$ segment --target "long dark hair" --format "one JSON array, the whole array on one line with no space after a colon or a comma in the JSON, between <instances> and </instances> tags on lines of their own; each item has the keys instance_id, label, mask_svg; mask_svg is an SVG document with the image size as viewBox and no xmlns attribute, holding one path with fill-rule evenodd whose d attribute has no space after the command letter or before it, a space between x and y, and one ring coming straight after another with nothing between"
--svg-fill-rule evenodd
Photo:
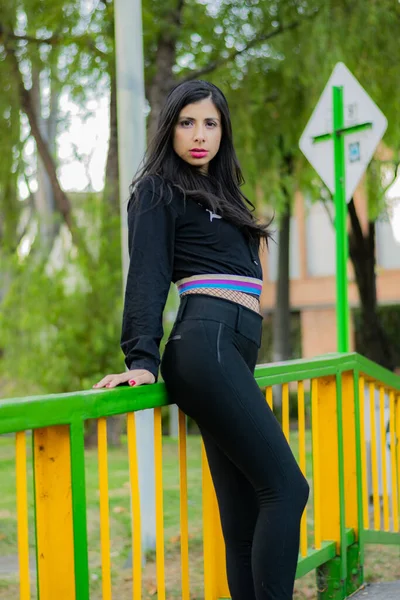
<instances>
[{"instance_id":1,"label":"long dark hair","mask_svg":"<svg viewBox=\"0 0 400 600\"><path fill-rule=\"evenodd\" d=\"M183 194L185 202L187 197L195 199L223 216L223 218L240 228L247 238L260 241L263 237L267 243L270 236L268 225L260 223L252 213L255 209L254 204L241 192L240 187L245 181L234 148L230 115L227 101L221 90L212 83L202 80L192 80L179 84L171 89L160 112L157 130L149 144L140 168L130 186L131 200L138 203L139 195L135 193L140 182L147 176L159 176L169 189L172 200L172 187L177 187ZM208 173L204 174L198 167L191 165L179 157L173 149L173 141L174 129L182 109L189 104L195 103L209 97L220 112L222 124L222 135L219 150L208 166ZM246 203L252 207L251 211Z\"/></svg>"}]
</instances>

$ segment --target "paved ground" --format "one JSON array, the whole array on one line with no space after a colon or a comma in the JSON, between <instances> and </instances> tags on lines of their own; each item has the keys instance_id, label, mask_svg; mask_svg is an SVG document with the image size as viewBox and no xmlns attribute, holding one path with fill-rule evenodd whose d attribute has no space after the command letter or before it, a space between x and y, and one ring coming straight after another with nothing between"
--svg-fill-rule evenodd
<instances>
[{"instance_id":1,"label":"paved ground","mask_svg":"<svg viewBox=\"0 0 400 600\"><path fill-rule=\"evenodd\" d=\"M0 557L0 575L14 575L18 574L19 570L18 561L18 555L7 555ZM33 571L36 569L36 560L35 555L29 555L29 562L30 570Z\"/></svg>"},{"instance_id":2,"label":"paved ground","mask_svg":"<svg viewBox=\"0 0 400 600\"><path fill-rule=\"evenodd\" d=\"M347 598L353 600L400 600L400 581L393 582L366 584L364 588ZM18 575L18 556L16 555L0 556L0 576L11 575ZM29 559L30 563L30 570L34 571L36 567L36 559L35 555L30 555Z\"/></svg>"},{"instance_id":3,"label":"paved ground","mask_svg":"<svg viewBox=\"0 0 400 600\"><path fill-rule=\"evenodd\" d=\"M368 585L364 588L355 594L351 596L351 600L400 600L400 580L395 582L381 583L377 583Z\"/></svg>"}]
</instances>

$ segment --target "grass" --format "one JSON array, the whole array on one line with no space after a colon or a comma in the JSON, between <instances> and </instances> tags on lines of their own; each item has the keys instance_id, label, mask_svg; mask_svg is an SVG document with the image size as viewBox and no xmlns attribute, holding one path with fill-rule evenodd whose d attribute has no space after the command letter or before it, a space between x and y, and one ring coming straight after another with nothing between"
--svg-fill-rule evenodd
<instances>
[{"instance_id":1,"label":"grass","mask_svg":"<svg viewBox=\"0 0 400 600\"><path fill-rule=\"evenodd\" d=\"M124 438L121 449L110 448L108 453L111 554L113 594L119 600L132 600L132 582L130 564L131 521L130 516L130 490L126 442ZM14 566L6 574L0 568L0 600L15 600L18 596L17 553L17 528L15 498L15 456L13 436L0 436L0 471L1 479L0 510L0 566L6 562ZM178 449L176 440L164 436L163 446L165 565L167 596L168 600L181 597L180 586L179 491ZM188 495L191 598L197 600L203 599L202 499L201 494L201 464L200 457L201 441L199 436L188 436ZM97 450L86 450L86 471L87 505L91 600L101 600L101 566ZM365 572L367 581L400 579L399 547L379 546L367 546ZM149 552L143 574L143 600L151 600L157 597L156 569L154 552ZM316 599L315 573L310 573L296 582L295 600ZM29 544L32 557L34 557L33 503L31 445L28 437ZM311 482L311 439L307 431L307 477ZM309 542L312 546L312 495L307 514ZM296 431L290 431L291 443L294 454L298 459L298 440ZM36 598L34 576L32 571L32 598Z\"/></svg>"}]
</instances>

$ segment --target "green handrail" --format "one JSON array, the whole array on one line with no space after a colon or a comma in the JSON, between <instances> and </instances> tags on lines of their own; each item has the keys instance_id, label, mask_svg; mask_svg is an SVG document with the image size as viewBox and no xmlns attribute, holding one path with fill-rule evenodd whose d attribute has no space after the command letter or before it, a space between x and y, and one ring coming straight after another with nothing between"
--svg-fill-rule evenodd
<instances>
[{"instance_id":1,"label":"green handrail","mask_svg":"<svg viewBox=\"0 0 400 600\"><path fill-rule=\"evenodd\" d=\"M128 412L169 405L164 383L160 382L156 384L140 386L134 390L126 385L112 389L88 390L60 394L38 395L19 398L0 399L0 434L71 423L88 419L111 416ZM310 359L302 359L271 364L256 365L255 378L260 387L338 374L342 372L356 370L378 380L389 388L400 390L400 377L356 353L347 353L343 354L330 354Z\"/></svg>"}]
</instances>

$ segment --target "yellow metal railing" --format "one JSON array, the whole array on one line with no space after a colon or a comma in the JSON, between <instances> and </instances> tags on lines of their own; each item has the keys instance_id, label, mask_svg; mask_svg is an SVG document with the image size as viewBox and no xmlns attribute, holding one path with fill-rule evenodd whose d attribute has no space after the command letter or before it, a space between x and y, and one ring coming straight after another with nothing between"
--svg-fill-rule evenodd
<instances>
[{"instance_id":1,"label":"yellow metal railing","mask_svg":"<svg viewBox=\"0 0 400 600\"><path fill-rule=\"evenodd\" d=\"M367 458L367 445L365 437L365 428L362 428L362 469L363 524L365 530L374 531L399 532L399 504L398 500L399 480L399 473L398 468L400 456L399 451L398 433L400 429L400 398L395 391L372 379L362 375L359 380L360 394L360 416L362 424L369 419L371 441L371 473L370 480L368 479ZM388 398L389 408L389 446L390 466L387 463L387 428L385 424L385 394ZM372 488L372 514L370 516L368 482ZM377 415L375 397L378 390L379 396L378 417ZM391 501L389 497L389 482L391 489ZM382 461L379 469L378 456ZM368 392L368 400L366 403L366 388ZM365 415L365 404L369 408ZM378 490L381 482L382 493ZM388 474L390 467L390 478Z\"/></svg>"},{"instance_id":2,"label":"yellow metal railing","mask_svg":"<svg viewBox=\"0 0 400 600\"><path fill-rule=\"evenodd\" d=\"M364 546L369 542L399 544L400 379L356 354L323 357L310 361L295 361L284 364L256 367L256 379L269 405L281 420L282 428L311 487L310 501L301 519L300 550L297 577L317 569L320 600L329 598L335 585L336 597L344 598L361 584ZM132 531L132 599L143 599L143 552L141 538L141 518L135 413L139 410L154 407L154 442L157 598L163 600L167 597L163 485L163 456L161 407L168 403L162 384L135 389L119 388L111 391L83 392L76 394L0 401L0 433L16 431L16 502L18 523L19 599L30 600L32 592L29 565L27 445L25 430L33 429L33 462L38 583L41 600L88 600L90 589L85 484L84 421L89 418L97 418L98 447L99 515L102 599L111 600L113 591L112 546L110 536L109 450L107 440L107 416L126 414L127 447ZM225 554L217 503L204 449L202 448L203 555L204 561L204 599L211 600L229 597L225 566ZM187 437L185 415L179 412L178 454L181 598L189 600L191 592L189 538ZM273 386L281 386L281 409L273 406ZM366 422L370 427L371 471L369 476ZM297 398L296 419L291 403ZM369 502L369 485L372 491L372 504Z\"/></svg>"}]
</instances>

